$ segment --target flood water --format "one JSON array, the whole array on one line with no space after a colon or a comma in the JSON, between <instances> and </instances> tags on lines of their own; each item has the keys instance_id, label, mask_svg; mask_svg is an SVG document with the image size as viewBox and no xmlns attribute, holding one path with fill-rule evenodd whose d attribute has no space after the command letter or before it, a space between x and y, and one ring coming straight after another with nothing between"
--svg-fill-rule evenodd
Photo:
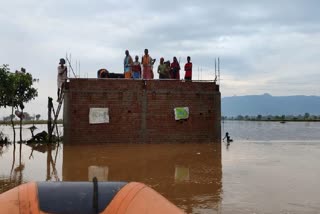
<instances>
[{"instance_id":1,"label":"flood water","mask_svg":"<svg viewBox=\"0 0 320 214\"><path fill-rule=\"evenodd\" d=\"M228 146L223 142L219 144L170 144L166 142L162 144L111 144L103 145L90 142L85 145L71 145L67 143L51 146L46 145L34 147L16 144L15 149L12 145L0 149L0 193L27 181L90 181L94 175L101 181L137 181L142 182L150 186L188 213L320 213L320 171L318 162L320 155L320 123L313 123L295 122L282 124L274 122L251 122L225 121L222 125L222 133L229 132L234 141ZM12 131L10 127L0 126L0 130L10 137ZM26 125L23 136L27 140L31 136ZM47 127L38 125L36 133Z\"/></svg>"}]
</instances>

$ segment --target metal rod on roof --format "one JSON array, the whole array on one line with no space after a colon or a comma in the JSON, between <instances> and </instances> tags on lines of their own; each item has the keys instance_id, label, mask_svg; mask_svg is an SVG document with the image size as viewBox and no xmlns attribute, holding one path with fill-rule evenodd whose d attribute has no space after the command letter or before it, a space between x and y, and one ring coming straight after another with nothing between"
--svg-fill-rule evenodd
<instances>
[{"instance_id":1,"label":"metal rod on roof","mask_svg":"<svg viewBox=\"0 0 320 214\"><path fill-rule=\"evenodd\" d=\"M220 60L218 56L218 74L219 86L220 84Z\"/></svg>"},{"instance_id":2,"label":"metal rod on roof","mask_svg":"<svg viewBox=\"0 0 320 214\"><path fill-rule=\"evenodd\" d=\"M216 59L215 57L215 79L217 75L216 73L217 69L217 67L216 62L217 64Z\"/></svg>"},{"instance_id":3,"label":"metal rod on roof","mask_svg":"<svg viewBox=\"0 0 320 214\"><path fill-rule=\"evenodd\" d=\"M218 81L217 80L217 60L215 57L215 75L214 82Z\"/></svg>"},{"instance_id":4,"label":"metal rod on roof","mask_svg":"<svg viewBox=\"0 0 320 214\"><path fill-rule=\"evenodd\" d=\"M71 64L71 53L70 56L70 60L67 56L66 59L68 63L69 67L69 68L72 72L75 78L76 78L76 75Z\"/></svg>"},{"instance_id":5,"label":"metal rod on roof","mask_svg":"<svg viewBox=\"0 0 320 214\"><path fill-rule=\"evenodd\" d=\"M199 65L198 67L198 81L199 79Z\"/></svg>"},{"instance_id":6,"label":"metal rod on roof","mask_svg":"<svg viewBox=\"0 0 320 214\"><path fill-rule=\"evenodd\" d=\"M179 62L179 68L180 66L180 61L181 57L179 57L179 59L178 64Z\"/></svg>"},{"instance_id":7,"label":"metal rod on roof","mask_svg":"<svg viewBox=\"0 0 320 214\"><path fill-rule=\"evenodd\" d=\"M71 53L69 53L69 61L70 71L71 69L73 73L75 77L76 77L76 76L73 70L72 65L71 57Z\"/></svg>"},{"instance_id":8,"label":"metal rod on roof","mask_svg":"<svg viewBox=\"0 0 320 214\"><path fill-rule=\"evenodd\" d=\"M67 76L70 77L70 68L69 70L68 62L67 64ZM65 58L67 62L68 54L67 51L66 54ZM68 75L68 73L69 73L69 74Z\"/></svg>"}]
</instances>

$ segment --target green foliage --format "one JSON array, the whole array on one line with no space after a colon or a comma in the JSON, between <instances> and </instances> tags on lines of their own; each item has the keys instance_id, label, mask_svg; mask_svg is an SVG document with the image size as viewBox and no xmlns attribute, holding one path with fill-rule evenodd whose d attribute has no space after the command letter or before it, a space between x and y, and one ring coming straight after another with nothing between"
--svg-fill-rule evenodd
<instances>
[{"instance_id":1,"label":"green foliage","mask_svg":"<svg viewBox=\"0 0 320 214\"><path fill-rule=\"evenodd\" d=\"M11 115L3 117L3 121L10 121L14 119L15 117L14 113L13 115L12 113Z\"/></svg>"},{"instance_id":2,"label":"green foliage","mask_svg":"<svg viewBox=\"0 0 320 214\"><path fill-rule=\"evenodd\" d=\"M238 115L236 119L237 120L244 120L244 117L242 115Z\"/></svg>"},{"instance_id":3,"label":"green foliage","mask_svg":"<svg viewBox=\"0 0 320 214\"><path fill-rule=\"evenodd\" d=\"M35 116L37 121L40 119L41 115L39 114L38 114Z\"/></svg>"},{"instance_id":4,"label":"green foliage","mask_svg":"<svg viewBox=\"0 0 320 214\"><path fill-rule=\"evenodd\" d=\"M236 120L255 121L307 121L320 122L320 114L319 116L315 115L310 115L310 113L306 113L303 115L296 115L298 116L292 115L268 115L262 116L264 115L251 116L245 115L247 116L239 115L236 117L230 117L222 116L222 118L230 120Z\"/></svg>"},{"instance_id":5,"label":"green foliage","mask_svg":"<svg viewBox=\"0 0 320 214\"><path fill-rule=\"evenodd\" d=\"M258 114L260 115L257 115L257 120L261 120L262 119L262 115Z\"/></svg>"},{"instance_id":6,"label":"green foliage","mask_svg":"<svg viewBox=\"0 0 320 214\"><path fill-rule=\"evenodd\" d=\"M10 85L9 75L10 69L9 71L8 65L2 65L4 66L0 67L0 107L6 107L7 105L8 90L8 86Z\"/></svg>"},{"instance_id":7,"label":"green foliage","mask_svg":"<svg viewBox=\"0 0 320 214\"><path fill-rule=\"evenodd\" d=\"M20 107L22 110L24 107L24 103L26 103L38 96L38 93L36 89L32 87L33 83L33 79L31 73L23 73L21 72L11 73L8 65L3 65L0 69L0 107L8 107L6 106L15 107Z\"/></svg>"}]
</instances>

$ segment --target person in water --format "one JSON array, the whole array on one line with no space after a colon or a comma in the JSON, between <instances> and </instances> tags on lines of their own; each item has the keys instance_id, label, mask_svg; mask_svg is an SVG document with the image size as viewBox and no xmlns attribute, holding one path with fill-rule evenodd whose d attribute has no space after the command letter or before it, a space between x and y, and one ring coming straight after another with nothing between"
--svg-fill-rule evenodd
<instances>
[{"instance_id":1,"label":"person in water","mask_svg":"<svg viewBox=\"0 0 320 214\"><path fill-rule=\"evenodd\" d=\"M233 141L230 137L228 132L226 132L225 137L223 139L224 142L224 139L227 139L227 143L229 143Z\"/></svg>"}]
</instances>

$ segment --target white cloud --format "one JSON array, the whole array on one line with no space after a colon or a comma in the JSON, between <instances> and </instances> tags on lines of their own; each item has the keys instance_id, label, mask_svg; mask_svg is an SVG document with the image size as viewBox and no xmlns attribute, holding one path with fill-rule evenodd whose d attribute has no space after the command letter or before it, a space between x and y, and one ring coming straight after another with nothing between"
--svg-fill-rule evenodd
<instances>
[{"instance_id":1,"label":"white cloud","mask_svg":"<svg viewBox=\"0 0 320 214\"><path fill-rule=\"evenodd\" d=\"M2 29L0 36L0 63L8 63L13 70L25 67L36 77L40 78L38 98L30 103L30 109L46 114L47 96L56 96L56 69L59 58L64 57L67 52L72 54L73 62L81 60L81 74L95 78L97 69L105 67L114 72L122 72L122 62L124 55L124 50L129 49L131 54L141 56L145 48L149 49L152 57L170 59L174 56L180 57L183 64L186 56L190 55L194 64L194 79L214 79L214 58L221 57L221 90L223 96L251 94L261 94L266 92L276 95L300 94L309 95L320 95L319 82L320 31L318 10L320 1L312 0L307 3L298 0L292 1L257 1L245 0L237 2L229 0L223 2L209 0L197 1L135 1L91 1L87 0L71 1L36 0L26 1L13 0L3 2L0 17L0 25ZM197 72L198 67L204 69L201 74Z\"/></svg>"}]
</instances>

